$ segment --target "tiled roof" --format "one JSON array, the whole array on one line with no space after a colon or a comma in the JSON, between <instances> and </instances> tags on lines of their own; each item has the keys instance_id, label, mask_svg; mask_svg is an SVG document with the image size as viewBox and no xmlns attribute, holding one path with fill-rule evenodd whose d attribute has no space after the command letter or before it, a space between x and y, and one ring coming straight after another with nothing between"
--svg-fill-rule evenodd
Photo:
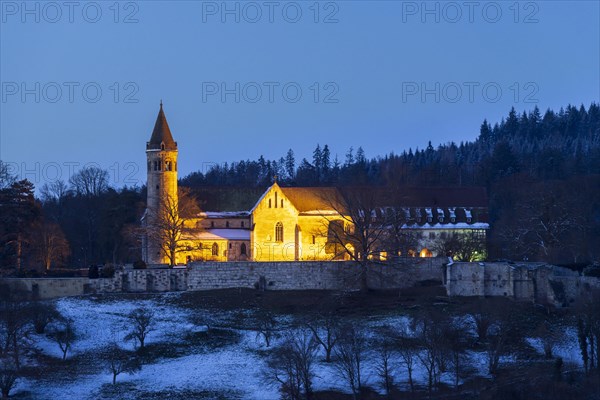
<instances>
[{"instance_id":1,"label":"tiled roof","mask_svg":"<svg viewBox=\"0 0 600 400\"><path fill-rule=\"evenodd\" d=\"M151 138L149 142L147 142L147 150L161 150L161 144L165 143L164 144L164 150L177 150L177 144L173 138L168 124L163 110L162 102L161 102L159 111L152 134Z\"/></svg>"},{"instance_id":2,"label":"tiled roof","mask_svg":"<svg viewBox=\"0 0 600 400\"><path fill-rule=\"evenodd\" d=\"M289 199L299 212L303 212L319 210L331 210L338 207L333 207L332 205L338 197L337 189L329 187L282 187L281 189L284 195Z\"/></svg>"}]
</instances>

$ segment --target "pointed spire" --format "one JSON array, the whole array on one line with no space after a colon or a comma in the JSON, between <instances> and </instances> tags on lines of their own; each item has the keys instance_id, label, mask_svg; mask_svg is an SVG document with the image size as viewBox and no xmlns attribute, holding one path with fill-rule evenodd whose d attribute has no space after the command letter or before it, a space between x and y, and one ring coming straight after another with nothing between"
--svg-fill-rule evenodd
<instances>
[{"instance_id":1,"label":"pointed spire","mask_svg":"<svg viewBox=\"0 0 600 400\"><path fill-rule=\"evenodd\" d=\"M177 144L173 138L168 124L163 110L163 104L161 98L160 104L160 108L150 141L147 144L147 150L177 150Z\"/></svg>"}]
</instances>

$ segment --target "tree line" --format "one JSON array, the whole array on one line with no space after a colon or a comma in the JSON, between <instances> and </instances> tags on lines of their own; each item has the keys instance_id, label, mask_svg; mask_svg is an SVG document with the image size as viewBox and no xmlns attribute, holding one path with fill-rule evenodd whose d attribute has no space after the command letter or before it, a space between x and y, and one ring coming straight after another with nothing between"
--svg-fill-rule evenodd
<instances>
[{"instance_id":1,"label":"tree line","mask_svg":"<svg viewBox=\"0 0 600 400\"><path fill-rule=\"evenodd\" d=\"M431 142L424 148L388 154L382 157L368 158L362 148L348 150L342 160L326 145L317 145L310 160L305 157L298 163L292 149L277 160L246 160L215 166L205 173L194 172L180 180L180 185L190 188L201 209L222 210L249 209L253 200L276 179L283 186L372 186L399 191L404 186L484 186L488 189L491 230L488 246L488 257L547 261L562 264L584 265L600 260L600 107L593 102L588 108L569 106L556 112L548 110L542 115L537 107L528 112L517 113L514 108L499 122L492 125L484 119L478 137L474 142L446 143L434 148ZM39 190L39 198L35 198L35 188L31 182L11 176L6 165L0 164L0 266L20 272L34 268L48 270L63 266L85 267L95 264L134 262L142 258L138 226L145 207L145 187L114 188L109 185L108 171L95 167L84 168L71 176L68 182L60 181L46 183Z\"/></svg>"}]
</instances>

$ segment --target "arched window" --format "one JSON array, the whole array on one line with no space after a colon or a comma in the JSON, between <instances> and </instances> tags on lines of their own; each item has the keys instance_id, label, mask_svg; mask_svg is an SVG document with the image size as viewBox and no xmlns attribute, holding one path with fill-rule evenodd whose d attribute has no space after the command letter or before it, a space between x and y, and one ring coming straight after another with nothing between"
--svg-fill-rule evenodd
<instances>
[{"instance_id":1,"label":"arched window","mask_svg":"<svg viewBox=\"0 0 600 400\"><path fill-rule=\"evenodd\" d=\"M242 243L240 247L240 254L242 255L246 255L247 253L246 244L244 243Z\"/></svg>"},{"instance_id":2,"label":"arched window","mask_svg":"<svg viewBox=\"0 0 600 400\"><path fill-rule=\"evenodd\" d=\"M219 254L219 247L217 243L215 241L212 246L212 255L214 256L218 256Z\"/></svg>"},{"instance_id":3,"label":"arched window","mask_svg":"<svg viewBox=\"0 0 600 400\"><path fill-rule=\"evenodd\" d=\"M277 222L277 223L275 226L275 241L279 242L283 242L283 225L281 222Z\"/></svg>"},{"instance_id":4,"label":"arched window","mask_svg":"<svg viewBox=\"0 0 600 400\"><path fill-rule=\"evenodd\" d=\"M165 150L165 144L163 143L161 143L161 150Z\"/></svg>"}]
</instances>

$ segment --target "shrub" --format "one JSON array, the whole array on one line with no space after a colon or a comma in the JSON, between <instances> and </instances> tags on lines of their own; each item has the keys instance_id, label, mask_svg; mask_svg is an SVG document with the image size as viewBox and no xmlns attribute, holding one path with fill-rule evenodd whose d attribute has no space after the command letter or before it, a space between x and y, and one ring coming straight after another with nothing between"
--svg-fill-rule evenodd
<instances>
[{"instance_id":1,"label":"shrub","mask_svg":"<svg viewBox=\"0 0 600 400\"><path fill-rule=\"evenodd\" d=\"M586 276L595 277L600 278L600 265L598 264L593 264L595 265L590 265L586 267L583 271L583 275Z\"/></svg>"},{"instance_id":2,"label":"shrub","mask_svg":"<svg viewBox=\"0 0 600 400\"><path fill-rule=\"evenodd\" d=\"M93 265L89 267L88 273L88 277L91 279L98 279L99 277L99 271L98 266Z\"/></svg>"},{"instance_id":3,"label":"shrub","mask_svg":"<svg viewBox=\"0 0 600 400\"><path fill-rule=\"evenodd\" d=\"M113 277L115 272L115 268L114 265L110 264L106 264L102 269L100 273L100 276L103 278L111 278Z\"/></svg>"}]
</instances>

